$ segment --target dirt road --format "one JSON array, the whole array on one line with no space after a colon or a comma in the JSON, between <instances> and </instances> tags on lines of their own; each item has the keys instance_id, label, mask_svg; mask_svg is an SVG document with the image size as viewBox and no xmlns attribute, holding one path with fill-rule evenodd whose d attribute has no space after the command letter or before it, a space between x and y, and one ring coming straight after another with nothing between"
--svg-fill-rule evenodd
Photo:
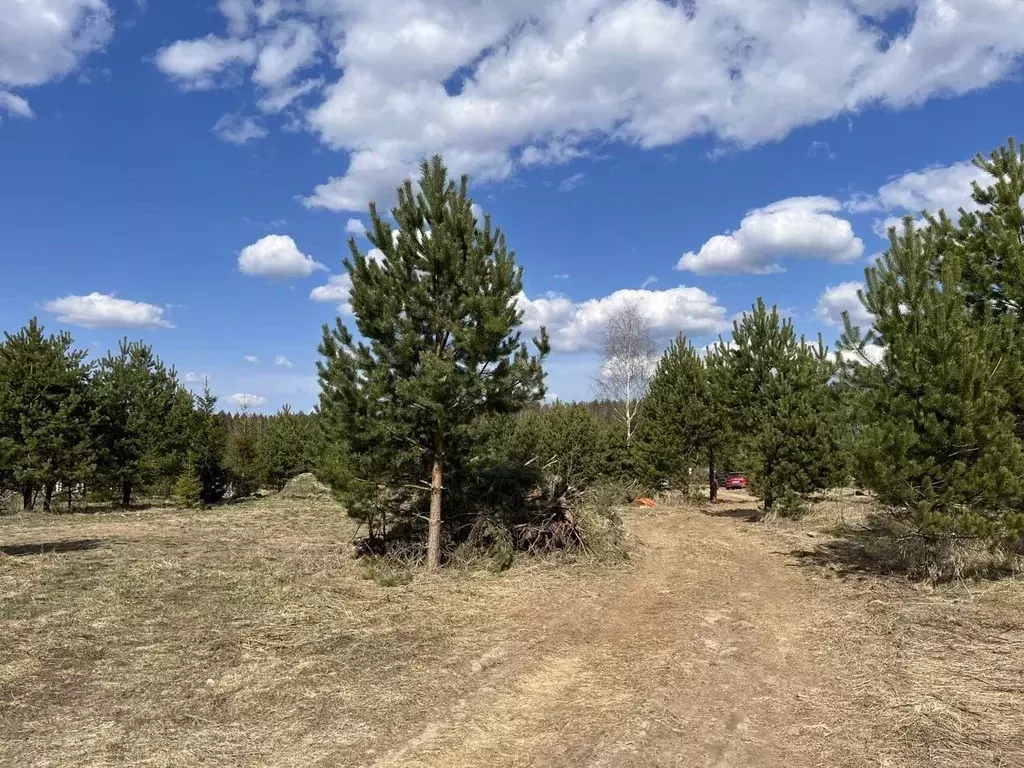
<instances>
[{"instance_id":1,"label":"dirt road","mask_svg":"<svg viewBox=\"0 0 1024 768\"><path fill-rule=\"evenodd\" d=\"M653 516L638 527L644 539L640 564L627 575L570 606L555 599L524 608L509 626L508 640L488 650L475 662L475 686L400 746L377 759L375 766L787 766L867 765L863 744L843 732L848 695L843 689L844 675L819 642L820 631L836 618L822 609L804 575L744 536L736 522L691 510Z\"/></svg>"}]
</instances>

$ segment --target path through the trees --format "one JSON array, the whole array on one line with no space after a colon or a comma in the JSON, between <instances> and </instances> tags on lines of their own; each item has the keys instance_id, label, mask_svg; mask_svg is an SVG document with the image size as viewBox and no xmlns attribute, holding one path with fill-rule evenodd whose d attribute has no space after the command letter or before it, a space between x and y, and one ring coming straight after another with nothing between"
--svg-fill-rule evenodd
<instances>
[{"instance_id":1,"label":"path through the trees","mask_svg":"<svg viewBox=\"0 0 1024 768\"><path fill-rule=\"evenodd\" d=\"M636 528L642 542L641 562L628 574L581 599L576 593L568 603L553 599L525 606L508 622L508 640L489 649L474 663L473 685L408 740L377 760L376 766L778 766L869 765L862 738L869 723L852 709L854 698L849 677L822 641L822 635L835 630L834 606L824 606L806 576L763 546L753 546L736 521L690 510L651 516Z\"/></svg>"}]
</instances>

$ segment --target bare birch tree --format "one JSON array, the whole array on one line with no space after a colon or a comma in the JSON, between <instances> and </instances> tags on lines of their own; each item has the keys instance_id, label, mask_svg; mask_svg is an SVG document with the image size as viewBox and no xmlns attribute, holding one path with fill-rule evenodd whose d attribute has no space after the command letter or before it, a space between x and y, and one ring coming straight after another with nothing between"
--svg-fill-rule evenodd
<instances>
[{"instance_id":1,"label":"bare birch tree","mask_svg":"<svg viewBox=\"0 0 1024 768\"><path fill-rule=\"evenodd\" d=\"M646 393L657 364L657 347L652 337L650 324L636 301L619 306L609 319L604 331L602 341L602 364L597 386L599 396L611 402L617 417L625 424L627 443L631 441L636 430L640 414L641 401Z\"/></svg>"}]
</instances>

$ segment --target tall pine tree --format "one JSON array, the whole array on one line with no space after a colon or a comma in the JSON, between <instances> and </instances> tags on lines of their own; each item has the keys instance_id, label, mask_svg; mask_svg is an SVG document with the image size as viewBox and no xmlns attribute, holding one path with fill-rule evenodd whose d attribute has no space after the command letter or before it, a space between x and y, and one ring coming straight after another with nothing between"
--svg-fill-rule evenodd
<instances>
[{"instance_id":1,"label":"tall pine tree","mask_svg":"<svg viewBox=\"0 0 1024 768\"><path fill-rule=\"evenodd\" d=\"M900 232L890 231L890 247L867 272L862 302L874 316L874 324L866 336L848 324L842 345L851 352L870 342L884 346L884 358L878 366L859 366L851 372L858 388L863 429L857 452L861 475L879 499L940 555L955 541L980 538L989 541L1018 536L1023 532L1024 459L1012 402L1023 374L1019 321L1003 300L975 301L980 284L964 277L964 262L978 258L961 246L964 232L957 232L943 215L922 229L907 217ZM988 287L1006 298L1013 291Z\"/></svg>"},{"instance_id":2,"label":"tall pine tree","mask_svg":"<svg viewBox=\"0 0 1024 768\"><path fill-rule=\"evenodd\" d=\"M796 336L790 320L781 318L774 306L770 312L759 298L752 310L734 323L733 346L720 345L724 366L722 382L715 390L722 412L728 415L736 439L742 442L749 461L753 488L763 499L766 517L775 514L780 501L784 512L796 512L804 495L827 487L842 476L842 435L839 420L838 395L828 386L838 368L820 341L815 348Z\"/></svg>"},{"instance_id":3,"label":"tall pine tree","mask_svg":"<svg viewBox=\"0 0 1024 768\"><path fill-rule=\"evenodd\" d=\"M393 213L397 234L371 204L368 237L377 258L361 252L353 238L349 243L352 256L344 261L352 279L351 300L359 341L340 320L332 330L325 326L319 367L321 390L320 410L338 440L348 441L375 483L405 483L411 474L430 489L427 559L430 569L440 564L445 462L470 423L481 414L516 410L544 396L542 361L549 348L545 332L535 342L537 354L532 354L517 331L522 316L515 301L522 288L522 273L500 230L493 229L488 216L481 227L473 214L466 176L458 184L451 180L440 156L423 163L418 191L409 180L400 189Z\"/></svg>"},{"instance_id":4,"label":"tall pine tree","mask_svg":"<svg viewBox=\"0 0 1024 768\"><path fill-rule=\"evenodd\" d=\"M89 367L84 363L85 353L72 349L73 339L65 332L47 337L35 318L16 334L5 334L5 341L0 346L0 437L7 446L8 460L4 473L9 484L21 492L24 510L33 509L36 493L43 492L44 508L49 512L54 491L58 483L68 486L87 480L94 467L95 459L91 437L92 409L89 397Z\"/></svg>"},{"instance_id":5,"label":"tall pine tree","mask_svg":"<svg viewBox=\"0 0 1024 768\"><path fill-rule=\"evenodd\" d=\"M226 467L227 433L222 421L217 415L216 410L217 398L212 394L208 382L204 382L203 393L195 398L195 410L191 432L189 454L191 466L200 486L199 497L205 503L209 504L222 500L229 479Z\"/></svg>"},{"instance_id":6,"label":"tall pine tree","mask_svg":"<svg viewBox=\"0 0 1024 768\"><path fill-rule=\"evenodd\" d=\"M686 339L680 335L669 347L659 362L644 402L645 419L641 426L635 446L637 467L649 481L656 483L665 482L688 491L692 482L691 469L696 463L707 467L711 500L715 498L716 486L714 476L716 449L721 441L721 423L711 391L711 384L705 363Z\"/></svg>"},{"instance_id":7,"label":"tall pine tree","mask_svg":"<svg viewBox=\"0 0 1024 768\"><path fill-rule=\"evenodd\" d=\"M104 484L116 494L123 506L128 507L134 494L141 487L162 484L167 488L183 467L187 452L188 429L184 421L187 408L173 370L166 368L147 344L122 340L117 353L108 354L101 362L94 378L94 394L98 412L97 443L99 450L99 476Z\"/></svg>"}]
</instances>

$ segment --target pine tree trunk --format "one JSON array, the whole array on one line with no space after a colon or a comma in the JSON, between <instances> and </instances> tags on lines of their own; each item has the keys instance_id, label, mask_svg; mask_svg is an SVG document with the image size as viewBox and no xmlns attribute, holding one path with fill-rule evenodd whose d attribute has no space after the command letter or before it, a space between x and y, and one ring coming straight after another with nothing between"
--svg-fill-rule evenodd
<instances>
[{"instance_id":1,"label":"pine tree trunk","mask_svg":"<svg viewBox=\"0 0 1024 768\"><path fill-rule=\"evenodd\" d=\"M48 513L52 511L52 501L54 490L54 483L46 483L44 491L44 503L43 508L44 512Z\"/></svg>"},{"instance_id":2,"label":"pine tree trunk","mask_svg":"<svg viewBox=\"0 0 1024 768\"><path fill-rule=\"evenodd\" d=\"M436 570L440 565L440 545L442 520L441 515L441 510L443 479L443 472L442 457L439 450L435 453L432 470L431 489L430 512L428 534L428 558L427 565L429 570Z\"/></svg>"},{"instance_id":3,"label":"pine tree trunk","mask_svg":"<svg viewBox=\"0 0 1024 768\"><path fill-rule=\"evenodd\" d=\"M132 484L128 481L124 481L122 484L122 507L127 508L130 506L132 491Z\"/></svg>"},{"instance_id":4,"label":"pine tree trunk","mask_svg":"<svg viewBox=\"0 0 1024 768\"><path fill-rule=\"evenodd\" d=\"M23 505L23 511L32 511L34 507L34 498L35 494L33 485L29 483L24 485L22 489Z\"/></svg>"},{"instance_id":5,"label":"pine tree trunk","mask_svg":"<svg viewBox=\"0 0 1024 768\"><path fill-rule=\"evenodd\" d=\"M715 473L715 452L713 448L709 448L709 501L713 503L717 501L717 494L718 490L717 481Z\"/></svg>"}]
</instances>

